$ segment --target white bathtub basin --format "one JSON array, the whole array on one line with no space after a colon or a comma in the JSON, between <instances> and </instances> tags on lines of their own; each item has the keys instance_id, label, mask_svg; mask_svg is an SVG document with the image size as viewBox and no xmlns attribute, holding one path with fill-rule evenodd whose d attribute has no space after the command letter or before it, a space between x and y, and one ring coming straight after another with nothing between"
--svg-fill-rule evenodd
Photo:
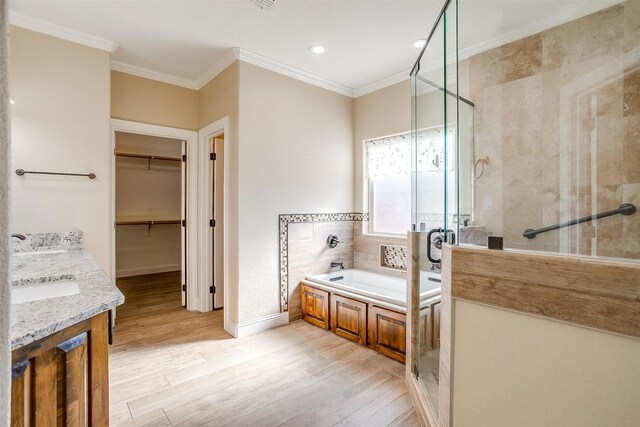
<instances>
[{"instance_id":1,"label":"white bathtub basin","mask_svg":"<svg viewBox=\"0 0 640 427\"><path fill-rule=\"evenodd\" d=\"M346 269L307 277L307 279L324 285L330 287L342 290L377 300L404 307L406 306L406 290L407 284L406 279L397 277L383 275L357 269ZM439 273L421 271L420 278L420 299L425 300L439 295L441 286Z\"/></svg>"},{"instance_id":2,"label":"white bathtub basin","mask_svg":"<svg viewBox=\"0 0 640 427\"><path fill-rule=\"evenodd\" d=\"M63 281L61 282L53 282L34 285L16 286L11 288L11 300L12 304L18 304L33 301L79 294L80 290L77 282L69 281Z\"/></svg>"},{"instance_id":3,"label":"white bathtub basin","mask_svg":"<svg viewBox=\"0 0 640 427\"><path fill-rule=\"evenodd\" d=\"M66 250L61 249L59 250L47 250L35 251L17 252L13 253L12 256L19 257L29 256L36 255L43 255L58 254L65 253L68 251Z\"/></svg>"}]
</instances>

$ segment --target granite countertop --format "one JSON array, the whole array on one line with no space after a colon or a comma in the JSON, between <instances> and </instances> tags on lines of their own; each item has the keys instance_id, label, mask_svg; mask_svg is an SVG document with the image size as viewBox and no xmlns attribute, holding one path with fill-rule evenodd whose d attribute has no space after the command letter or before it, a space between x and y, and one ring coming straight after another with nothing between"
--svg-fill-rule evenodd
<instances>
[{"instance_id":1,"label":"granite countertop","mask_svg":"<svg viewBox=\"0 0 640 427\"><path fill-rule=\"evenodd\" d=\"M96 261L80 244L81 234L75 233L69 238L70 233L66 233L65 237L60 238L60 233L49 233L45 235L27 235L27 241L14 243L14 253L11 257L12 287L33 285L59 281L73 281L77 283L80 290L79 294L20 303L11 305L11 346L12 350L36 341L74 324L116 307L124 302L124 297ZM53 234L59 238L50 238Z\"/></svg>"}]
</instances>

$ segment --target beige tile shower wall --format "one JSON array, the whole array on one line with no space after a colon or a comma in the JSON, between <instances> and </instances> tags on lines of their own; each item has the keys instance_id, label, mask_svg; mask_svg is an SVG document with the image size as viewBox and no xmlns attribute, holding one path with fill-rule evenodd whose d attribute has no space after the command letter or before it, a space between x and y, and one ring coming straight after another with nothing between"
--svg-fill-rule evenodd
<instances>
[{"instance_id":1,"label":"beige tile shower wall","mask_svg":"<svg viewBox=\"0 0 640 427\"><path fill-rule=\"evenodd\" d=\"M289 315L290 321L299 319L301 315L300 309L301 299L299 285L300 281L308 276L337 270L330 267L330 262L343 262L345 268L354 268L354 225L361 223L354 221L331 221L329 222L299 223L289 223L288 228L288 250L289 274L288 278L289 300ZM327 239L330 234L336 234L341 242L336 248L328 248Z\"/></svg>"},{"instance_id":2,"label":"beige tile shower wall","mask_svg":"<svg viewBox=\"0 0 640 427\"><path fill-rule=\"evenodd\" d=\"M522 249L546 250L619 257L640 258L640 215L611 217L600 221L596 229L589 224L540 235L530 241L522 236L524 230L553 224L565 220L615 208L624 202L640 205L640 63L632 54L640 45L640 2L629 1L469 58L469 96L475 103L475 158L490 157L483 177L475 181L475 223L486 225L491 233L505 236L505 246Z\"/></svg>"}]
</instances>

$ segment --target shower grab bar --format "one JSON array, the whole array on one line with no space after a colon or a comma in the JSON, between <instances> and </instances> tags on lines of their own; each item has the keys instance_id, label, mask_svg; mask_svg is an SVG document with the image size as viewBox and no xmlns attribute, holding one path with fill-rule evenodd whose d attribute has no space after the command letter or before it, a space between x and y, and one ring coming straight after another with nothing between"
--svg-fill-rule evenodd
<instances>
[{"instance_id":1,"label":"shower grab bar","mask_svg":"<svg viewBox=\"0 0 640 427\"><path fill-rule=\"evenodd\" d=\"M26 174L37 174L46 175L69 176L74 176L87 177L92 180L96 178L96 174L92 173L84 174L71 173L55 172L33 171L27 171L23 169L17 169L15 172L17 175L22 176Z\"/></svg>"},{"instance_id":2,"label":"shower grab bar","mask_svg":"<svg viewBox=\"0 0 640 427\"><path fill-rule=\"evenodd\" d=\"M603 212L593 215L587 216L558 224L541 228L536 230L532 229L527 229L523 232L523 236L529 239L533 239L538 234L587 222L619 214L628 216L634 214L636 211L636 207L630 203L623 203L619 208L612 210Z\"/></svg>"}]
</instances>

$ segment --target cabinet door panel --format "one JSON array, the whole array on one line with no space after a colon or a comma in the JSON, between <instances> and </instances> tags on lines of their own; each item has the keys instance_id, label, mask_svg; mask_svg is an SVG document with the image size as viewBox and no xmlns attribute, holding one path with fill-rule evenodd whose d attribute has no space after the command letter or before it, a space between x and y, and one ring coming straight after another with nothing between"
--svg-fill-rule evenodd
<instances>
[{"instance_id":1,"label":"cabinet door panel","mask_svg":"<svg viewBox=\"0 0 640 427\"><path fill-rule=\"evenodd\" d=\"M313 288L305 285L301 285L301 305L302 319L314 325L325 329L329 329L329 294L328 292Z\"/></svg>"},{"instance_id":2,"label":"cabinet door panel","mask_svg":"<svg viewBox=\"0 0 640 427\"><path fill-rule=\"evenodd\" d=\"M404 362L406 351L406 316L407 315L371 305L369 308L368 325L368 338L371 346L377 351L391 358Z\"/></svg>"},{"instance_id":3,"label":"cabinet door panel","mask_svg":"<svg viewBox=\"0 0 640 427\"><path fill-rule=\"evenodd\" d=\"M331 305L331 329L338 335L364 346L366 343L366 321L367 305L368 304L338 295L332 294Z\"/></svg>"},{"instance_id":4,"label":"cabinet door panel","mask_svg":"<svg viewBox=\"0 0 640 427\"><path fill-rule=\"evenodd\" d=\"M109 419L108 348L109 318L105 312L13 351L12 385L11 426L49 426L54 425L99 427L108 425Z\"/></svg>"}]
</instances>

